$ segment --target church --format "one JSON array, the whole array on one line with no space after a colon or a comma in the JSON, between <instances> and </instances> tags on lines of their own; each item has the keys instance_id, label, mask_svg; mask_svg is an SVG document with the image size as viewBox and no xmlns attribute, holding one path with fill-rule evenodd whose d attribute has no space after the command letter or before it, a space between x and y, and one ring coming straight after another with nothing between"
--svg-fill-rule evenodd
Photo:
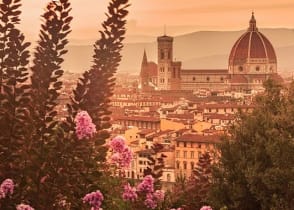
<instances>
[{"instance_id":1,"label":"church","mask_svg":"<svg viewBox=\"0 0 294 210\"><path fill-rule=\"evenodd\" d=\"M229 57L227 69L182 69L182 62L173 60L173 37L165 35L157 38L158 54L158 63L148 62L146 52L144 51L140 75L140 87L142 91L163 90L183 90L196 91L200 89L204 89L212 91L245 91L258 90L262 89L263 82L268 79L272 79L280 81L283 80L277 72L277 59L275 51L271 43L258 29L256 25L256 20L253 12L252 14L247 31L236 41L231 50Z\"/></svg>"}]
</instances>

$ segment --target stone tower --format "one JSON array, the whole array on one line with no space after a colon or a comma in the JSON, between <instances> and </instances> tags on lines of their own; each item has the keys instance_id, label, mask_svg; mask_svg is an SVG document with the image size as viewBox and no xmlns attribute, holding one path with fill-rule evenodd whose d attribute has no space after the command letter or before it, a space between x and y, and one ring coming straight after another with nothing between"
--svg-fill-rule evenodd
<instances>
[{"instance_id":1,"label":"stone tower","mask_svg":"<svg viewBox=\"0 0 294 210\"><path fill-rule=\"evenodd\" d=\"M180 80L181 62L173 62L173 37L172 37L165 35L164 36L160 36L157 40L158 44L158 77L157 86L159 90L180 90L180 85L181 81Z\"/></svg>"}]
</instances>

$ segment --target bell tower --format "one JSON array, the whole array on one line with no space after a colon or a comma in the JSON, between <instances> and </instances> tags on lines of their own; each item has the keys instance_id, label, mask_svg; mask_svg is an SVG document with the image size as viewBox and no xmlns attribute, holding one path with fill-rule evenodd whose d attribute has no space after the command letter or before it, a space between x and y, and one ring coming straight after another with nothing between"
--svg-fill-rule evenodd
<instances>
[{"instance_id":1,"label":"bell tower","mask_svg":"<svg viewBox=\"0 0 294 210\"><path fill-rule=\"evenodd\" d=\"M171 89L171 79L172 71L173 51L173 37L167 36L168 35L164 35L157 38L158 45L158 80L157 85L158 83L158 88L162 90L167 90Z\"/></svg>"}]
</instances>

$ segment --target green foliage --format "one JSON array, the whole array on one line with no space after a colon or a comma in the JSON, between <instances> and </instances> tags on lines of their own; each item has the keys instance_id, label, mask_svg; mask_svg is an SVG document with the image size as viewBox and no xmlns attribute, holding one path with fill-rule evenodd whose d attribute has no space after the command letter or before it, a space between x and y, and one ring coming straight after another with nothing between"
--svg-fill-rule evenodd
<instances>
[{"instance_id":1,"label":"green foliage","mask_svg":"<svg viewBox=\"0 0 294 210\"><path fill-rule=\"evenodd\" d=\"M24 36L17 27L20 20L19 17L21 13L19 9L21 5L19 0L7 0L0 3L1 12L0 15L0 126L1 130L0 135L0 179L9 177L21 184L23 183L23 178L26 156L21 150L26 147L25 141L30 134L29 132L28 117L29 114L28 109L30 100L29 96L28 73L29 53L28 48L31 43L25 42ZM5 205L1 207L7 209L14 205L12 201L7 201ZM20 192L16 192L16 197L20 197Z\"/></svg>"},{"instance_id":2,"label":"green foliage","mask_svg":"<svg viewBox=\"0 0 294 210\"><path fill-rule=\"evenodd\" d=\"M265 93L256 98L256 107L252 114L241 114L240 119L233 127L231 133L220 146L220 160L213 173L213 178L214 184L211 191L211 200L217 208L226 206L230 209L247 210L254 209L258 210L285 209L293 209L294 205L293 196L294 198L294 160L293 156L294 148L293 140L294 132L294 118L293 83L289 90L282 89L280 85L276 84L272 81L268 81L265 85L266 89Z\"/></svg>"},{"instance_id":3,"label":"green foliage","mask_svg":"<svg viewBox=\"0 0 294 210\"><path fill-rule=\"evenodd\" d=\"M151 149L154 151L154 154L148 156L148 166L145 170L144 168L144 176L151 175L155 180L155 185L156 189L161 189L160 180L163 174L164 164L164 158L166 158L167 157L163 154L161 152L163 148L163 145L161 144L154 144Z\"/></svg>"},{"instance_id":4,"label":"green foliage","mask_svg":"<svg viewBox=\"0 0 294 210\"><path fill-rule=\"evenodd\" d=\"M210 154L207 152L200 156L198 163L191 176L188 180L182 178L183 182L179 182L174 193L172 197L174 201L174 206L183 206L185 210L190 210L199 209L203 206L208 204L208 193L211 186L211 165L212 159Z\"/></svg>"},{"instance_id":5,"label":"green foliage","mask_svg":"<svg viewBox=\"0 0 294 210\"><path fill-rule=\"evenodd\" d=\"M128 13L126 9L129 5L127 0L111 0L108 7L107 19L102 24L103 29L100 33L101 37L94 45L93 65L90 70L86 71L80 79L74 92L74 97L72 98L72 102L68 107L70 116L67 120L73 130L73 119L79 110L83 110L87 111L93 120L93 122L96 126L97 131L103 134L105 138L100 138L102 145L106 136L105 129L110 128L109 117L110 112L109 109L110 98L113 94L113 87L115 83L114 73L116 73L121 57L120 52L123 46L122 42L126 31L125 27L126 23L126 17Z\"/></svg>"},{"instance_id":6,"label":"green foliage","mask_svg":"<svg viewBox=\"0 0 294 210\"><path fill-rule=\"evenodd\" d=\"M121 195L108 185L115 185L117 189L121 187L121 180L110 176L109 170L104 163L107 148L102 147L109 135L105 129L110 127L108 107L114 84L114 75L121 59L120 53L125 30L128 0L112 0L108 8L107 19L103 24L103 30L100 39L95 44L94 66L83 75L84 83L80 81L74 93L73 104L68 106L70 115L67 119L67 123L60 123L57 119L56 107L62 86L60 79L64 73L61 67L67 43L67 36L70 32L70 23L72 18L69 14L71 10L69 0L64 0L49 3L42 17L43 23L41 27L38 44L35 50L33 62L31 80L28 80L28 71L29 55L28 51L29 43L25 42L23 34L15 27L20 20L19 15L20 0L5 0L1 3L0 22L0 122L1 129L0 138L0 179L12 178L16 184L15 192L12 198L0 200L1 209L15 209L15 205L22 202L29 204L36 209L48 210L55 209L86 209L81 200L85 194L100 189L107 199L103 207L109 210L108 206L115 206L112 199ZM91 139L78 140L75 134L74 118L77 112L82 109L88 111L97 127L98 134Z\"/></svg>"}]
</instances>

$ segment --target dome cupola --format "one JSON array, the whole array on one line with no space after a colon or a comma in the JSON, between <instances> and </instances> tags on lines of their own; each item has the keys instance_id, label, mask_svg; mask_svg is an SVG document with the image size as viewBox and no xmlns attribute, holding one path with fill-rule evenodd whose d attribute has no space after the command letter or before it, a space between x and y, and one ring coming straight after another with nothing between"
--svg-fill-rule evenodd
<instances>
[{"instance_id":1,"label":"dome cupola","mask_svg":"<svg viewBox=\"0 0 294 210\"><path fill-rule=\"evenodd\" d=\"M232 74L258 74L277 73L277 60L274 48L268 39L260 32L258 30L254 14L253 12L251 18L249 22L249 27L247 31L237 40L232 49L229 58L229 72Z\"/></svg>"}]
</instances>

